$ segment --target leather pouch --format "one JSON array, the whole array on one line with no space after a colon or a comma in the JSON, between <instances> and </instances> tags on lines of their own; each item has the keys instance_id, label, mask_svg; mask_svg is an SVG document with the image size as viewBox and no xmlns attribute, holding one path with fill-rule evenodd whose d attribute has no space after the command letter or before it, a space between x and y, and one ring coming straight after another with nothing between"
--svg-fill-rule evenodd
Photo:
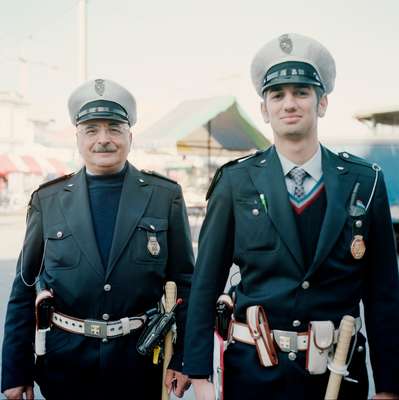
<instances>
[{"instance_id":1,"label":"leather pouch","mask_svg":"<svg viewBox=\"0 0 399 400\"><path fill-rule=\"evenodd\" d=\"M247 308L247 323L249 327L251 335L254 340L261 365L265 367L269 367L278 364L278 359L276 349L273 341L272 336L264 309L260 306L252 306Z\"/></svg>"},{"instance_id":2,"label":"leather pouch","mask_svg":"<svg viewBox=\"0 0 399 400\"><path fill-rule=\"evenodd\" d=\"M312 321L309 323L308 338L308 344L306 358L306 368L310 374L315 375L326 373L328 359L329 355L333 348L334 342L334 324L330 321Z\"/></svg>"}]
</instances>

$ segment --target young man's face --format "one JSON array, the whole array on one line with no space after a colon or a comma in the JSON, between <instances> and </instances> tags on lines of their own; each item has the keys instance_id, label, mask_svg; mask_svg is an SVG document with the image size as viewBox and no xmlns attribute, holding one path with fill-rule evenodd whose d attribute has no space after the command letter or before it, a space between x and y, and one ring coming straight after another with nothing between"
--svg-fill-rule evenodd
<instances>
[{"instance_id":1,"label":"young man's face","mask_svg":"<svg viewBox=\"0 0 399 400\"><path fill-rule=\"evenodd\" d=\"M130 149L132 136L128 124L107 120L98 119L84 122L78 125L77 130L77 142L79 151L89 171L95 174L102 175L115 173L120 171L125 163Z\"/></svg>"},{"instance_id":2,"label":"young man's face","mask_svg":"<svg viewBox=\"0 0 399 400\"><path fill-rule=\"evenodd\" d=\"M311 135L317 135L317 118L324 116L328 104L326 96L323 96L318 100L315 89L310 85L289 84L271 87L265 94L262 106L262 113L265 121L270 123L274 134L278 137L294 140L298 140L303 137Z\"/></svg>"}]
</instances>

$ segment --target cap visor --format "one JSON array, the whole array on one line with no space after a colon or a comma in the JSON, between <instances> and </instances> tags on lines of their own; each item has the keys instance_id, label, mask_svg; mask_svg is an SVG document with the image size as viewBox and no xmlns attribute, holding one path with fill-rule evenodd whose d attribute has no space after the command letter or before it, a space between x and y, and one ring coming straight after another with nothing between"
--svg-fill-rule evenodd
<instances>
[{"instance_id":1,"label":"cap visor","mask_svg":"<svg viewBox=\"0 0 399 400\"><path fill-rule=\"evenodd\" d=\"M130 125L128 120L115 113L103 112L95 112L83 116L77 121L77 125L83 122L91 120L100 119L111 120L119 122L126 123Z\"/></svg>"},{"instance_id":2,"label":"cap visor","mask_svg":"<svg viewBox=\"0 0 399 400\"><path fill-rule=\"evenodd\" d=\"M297 84L311 85L315 86L322 87L322 86L320 82L310 78L303 76L297 76L299 75L294 76L290 75L292 76L282 77L281 77L274 79L267 84L262 88L262 93L264 93L268 88L280 85Z\"/></svg>"}]
</instances>

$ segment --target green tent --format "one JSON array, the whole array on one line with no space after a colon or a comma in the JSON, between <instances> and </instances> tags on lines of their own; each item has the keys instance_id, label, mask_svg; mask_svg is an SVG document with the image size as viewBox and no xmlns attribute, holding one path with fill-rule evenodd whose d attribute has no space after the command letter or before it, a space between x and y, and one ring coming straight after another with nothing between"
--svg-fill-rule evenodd
<instances>
[{"instance_id":1,"label":"green tent","mask_svg":"<svg viewBox=\"0 0 399 400\"><path fill-rule=\"evenodd\" d=\"M153 125L135 137L135 147L156 150L176 148L180 154L192 154L210 156L219 156L240 154L257 149L265 149L271 144L254 125L241 108L233 96L193 100L183 102Z\"/></svg>"}]
</instances>

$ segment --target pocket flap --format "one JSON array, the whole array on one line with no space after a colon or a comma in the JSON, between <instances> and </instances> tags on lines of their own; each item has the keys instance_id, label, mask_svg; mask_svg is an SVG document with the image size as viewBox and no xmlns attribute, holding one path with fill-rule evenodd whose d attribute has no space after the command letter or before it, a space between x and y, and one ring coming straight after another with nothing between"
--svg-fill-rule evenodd
<instances>
[{"instance_id":1,"label":"pocket flap","mask_svg":"<svg viewBox=\"0 0 399 400\"><path fill-rule=\"evenodd\" d=\"M45 234L45 238L55 240L62 240L72 235L68 228L64 225L55 225L51 227L50 227Z\"/></svg>"},{"instance_id":2,"label":"pocket flap","mask_svg":"<svg viewBox=\"0 0 399 400\"><path fill-rule=\"evenodd\" d=\"M330 321L313 321L311 322L314 334L314 342L317 347L322 350L328 349L329 347L333 345L334 337L334 324Z\"/></svg>"},{"instance_id":3,"label":"pocket flap","mask_svg":"<svg viewBox=\"0 0 399 400\"><path fill-rule=\"evenodd\" d=\"M165 231L168 229L168 220L154 217L143 217L140 221L138 225L138 227L144 229L148 231L156 232Z\"/></svg>"}]
</instances>

